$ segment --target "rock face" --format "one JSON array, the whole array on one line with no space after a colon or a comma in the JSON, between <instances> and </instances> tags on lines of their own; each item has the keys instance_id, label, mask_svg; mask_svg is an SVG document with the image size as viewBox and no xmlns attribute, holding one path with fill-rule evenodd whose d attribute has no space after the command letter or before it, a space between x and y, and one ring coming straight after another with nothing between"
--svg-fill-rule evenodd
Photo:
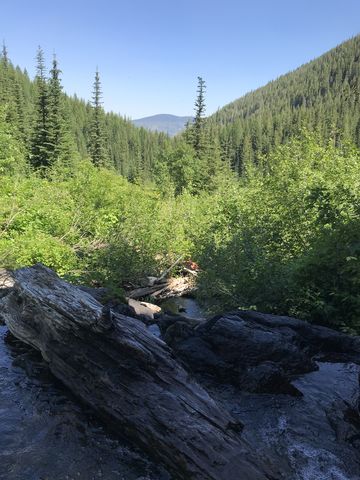
<instances>
[{"instance_id":1,"label":"rock face","mask_svg":"<svg viewBox=\"0 0 360 480\"><path fill-rule=\"evenodd\" d=\"M86 292L59 279L54 272L40 265L21 269L7 276L6 289L0 301L1 316L14 336L40 351L54 375L62 381L72 392L97 411L119 434L127 437L149 452L169 469L177 479L228 480L260 480L274 478L269 467L265 471L260 462L255 460L246 443L240 436L241 425L215 403L205 390L192 380L175 359L165 343L148 332L140 321L111 311L105 308Z\"/></svg>"},{"instance_id":2,"label":"rock face","mask_svg":"<svg viewBox=\"0 0 360 480\"><path fill-rule=\"evenodd\" d=\"M348 336L324 327L312 325L290 317L282 317L255 312L239 311L217 316L207 322L191 324L180 317L164 318L161 324L164 337L175 353L194 373L215 377L223 383L231 383L246 391L261 393L288 393L296 396L302 393L290 383L296 376L318 369L316 361L341 362L352 362L360 364L360 338Z\"/></svg>"}]
</instances>

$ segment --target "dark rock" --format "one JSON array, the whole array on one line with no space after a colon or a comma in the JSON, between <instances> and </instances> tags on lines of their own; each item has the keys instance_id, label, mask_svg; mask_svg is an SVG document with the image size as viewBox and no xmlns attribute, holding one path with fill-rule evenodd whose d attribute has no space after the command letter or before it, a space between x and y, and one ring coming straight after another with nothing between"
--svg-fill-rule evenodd
<instances>
[{"instance_id":1,"label":"dark rock","mask_svg":"<svg viewBox=\"0 0 360 480\"><path fill-rule=\"evenodd\" d=\"M236 311L223 315L219 315L205 322L194 325L186 322L182 317L173 317L162 324L164 339L173 348L174 352L194 373L214 376L223 383L229 382L251 392L286 393L293 395L301 395L298 389L291 385L291 381L297 376L317 369L316 360L360 363L360 338L346 335L324 327L313 325L297 319L264 314L251 311Z\"/></svg>"},{"instance_id":2,"label":"dark rock","mask_svg":"<svg viewBox=\"0 0 360 480\"><path fill-rule=\"evenodd\" d=\"M9 293L10 289L11 289L13 284L10 273L9 271L3 268L0 268L0 299ZM1 310L0 311L0 325L4 325L4 318L3 318Z\"/></svg>"},{"instance_id":3,"label":"dark rock","mask_svg":"<svg viewBox=\"0 0 360 480\"><path fill-rule=\"evenodd\" d=\"M333 429L338 442L348 442L356 448L360 449L360 418L359 413L356 408L352 405L347 404L343 401L337 401L325 412L330 425Z\"/></svg>"},{"instance_id":4,"label":"dark rock","mask_svg":"<svg viewBox=\"0 0 360 480\"><path fill-rule=\"evenodd\" d=\"M109 305L109 306L113 312L122 315L129 316L135 318L137 318L135 311L132 307L124 303L114 302L110 304Z\"/></svg>"},{"instance_id":5,"label":"dark rock","mask_svg":"<svg viewBox=\"0 0 360 480\"><path fill-rule=\"evenodd\" d=\"M185 329L182 333L180 330L180 339L193 334L193 329L205 322L201 319L197 319L183 315L175 314L164 313L159 317L157 322L161 331L163 336L168 335L168 340L166 343L171 343L172 341L171 337L175 336L177 330ZM170 329L171 326L174 326L174 328Z\"/></svg>"}]
</instances>

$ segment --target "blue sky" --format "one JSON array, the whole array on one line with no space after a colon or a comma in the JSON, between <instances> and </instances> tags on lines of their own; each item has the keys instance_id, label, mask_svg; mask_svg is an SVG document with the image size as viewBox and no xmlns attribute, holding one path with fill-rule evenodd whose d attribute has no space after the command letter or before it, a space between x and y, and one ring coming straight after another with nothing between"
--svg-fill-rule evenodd
<instances>
[{"instance_id":1,"label":"blue sky","mask_svg":"<svg viewBox=\"0 0 360 480\"><path fill-rule=\"evenodd\" d=\"M105 108L133 118L159 113L172 113L178 115L192 114L198 74L207 82L207 114L211 113L225 104L312 59L354 35L360 32L360 0L217 0L127 0L71 0L26 0L7 0L1 4L0 34L7 44L11 60L34 74L34 59L38 45L42 45L49 63L53 52L57 54L63 73L63 84L66 92L90 99L94 72L98 65L103 87Z\"/></svg>"}]
</instances>

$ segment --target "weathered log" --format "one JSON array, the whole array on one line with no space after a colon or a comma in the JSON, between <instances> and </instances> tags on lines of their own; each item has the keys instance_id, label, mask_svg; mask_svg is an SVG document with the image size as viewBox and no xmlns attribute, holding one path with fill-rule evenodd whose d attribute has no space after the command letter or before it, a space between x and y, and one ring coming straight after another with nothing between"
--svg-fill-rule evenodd
<instances>
[{"instance_id":1,"label":"weathered log","mask_svg":"<svg viewBox=\"0 0 360 480\"><path fill-rule=\"evenodd\" d=\"M158 282L166 278L173 268L180 263L180 262L183 258L183 255L180 255L177 260L168 268L163 272L162 273L158 279Z\"/></svg>"},{"instance_id":2,"label":"weathered log","mask_svg":"<svg viewBox=\"0 0 360 480\"><path fill-rule=\"evenodd\" d=\"M169 298L178 297L190 294L196 290L196 286L193 278L188 276L184 276L182 277L170 278L165 286L160 290L153 293L152 296L157 300L161 300Z\"/></svg>"},{"instance_id":3,"label":"weathered log","mask_svg":"<svg viewBox=\"0 0 360 480\"><path fill-rule=\"evenodd\" d=\"M10 331L19 339L39 350L55 376L59 379L75 394L99 413L118 433L127 437L149 452L179 479L216 480L261 480L274 477L269 475L254 457L246 443L241 438L239 425L211 399L204 389L192 380L186 372L176 361L165 343L148 332L141 322L129 317L112 313L87 293L61 280L54 272L39 264L33 267L21 269L11 274L11 289L7 281L7 293L0 301L2 315Z\"/></svg>"},{"instance_id":4,"label":"weathered log","mask_svg":"<svg viewBox=\"0 0 360 480\"><path fill-rule=\"evenodd\" d=\"M161 290L167 286L167 282L165 280L165 282L151 286L146 287L142 287L134 289L128 292L127 293L128 298L138 299L141 298L151 295L160 290Z\"/></svg>"}]
</instances>

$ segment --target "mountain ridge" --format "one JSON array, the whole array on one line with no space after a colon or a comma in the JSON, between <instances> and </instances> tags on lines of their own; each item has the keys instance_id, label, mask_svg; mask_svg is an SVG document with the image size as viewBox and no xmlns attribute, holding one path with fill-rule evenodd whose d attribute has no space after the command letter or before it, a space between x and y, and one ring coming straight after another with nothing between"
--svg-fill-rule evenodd
<instances>
[{"instance_id":1,"label":"mountain ridge","mask_svg":"<svg viewBox=\"0 0 360 480\"><path fill-rule=\"evenodd\" d=\"M136 119L132 121L135 126L144 128L151 131L156 131L166 133L170 136L174 136L182 131L185 127L188 122L193 120L193 117L189 116L179 116L171 114L166 114L162 113Z\"/></svg>"},{"instance_id":2,"label":"mountain ridge","mask_svg":"<svg viewBox=\"0 0 360 480\"><path fill-rule=\"evenodd\" d=\"M324 142L332 138L338 145L343 137L360 146L360 34L342 43L318 57L250 92L229 103L207 118L208 122L217 132L224 156L228 157L234 169L241 174L246 163L258 161L261 155L266 155L275 147L288 141L291 137L300 133L303 128L316 132Z\"/></svg>"}]
</instances>

